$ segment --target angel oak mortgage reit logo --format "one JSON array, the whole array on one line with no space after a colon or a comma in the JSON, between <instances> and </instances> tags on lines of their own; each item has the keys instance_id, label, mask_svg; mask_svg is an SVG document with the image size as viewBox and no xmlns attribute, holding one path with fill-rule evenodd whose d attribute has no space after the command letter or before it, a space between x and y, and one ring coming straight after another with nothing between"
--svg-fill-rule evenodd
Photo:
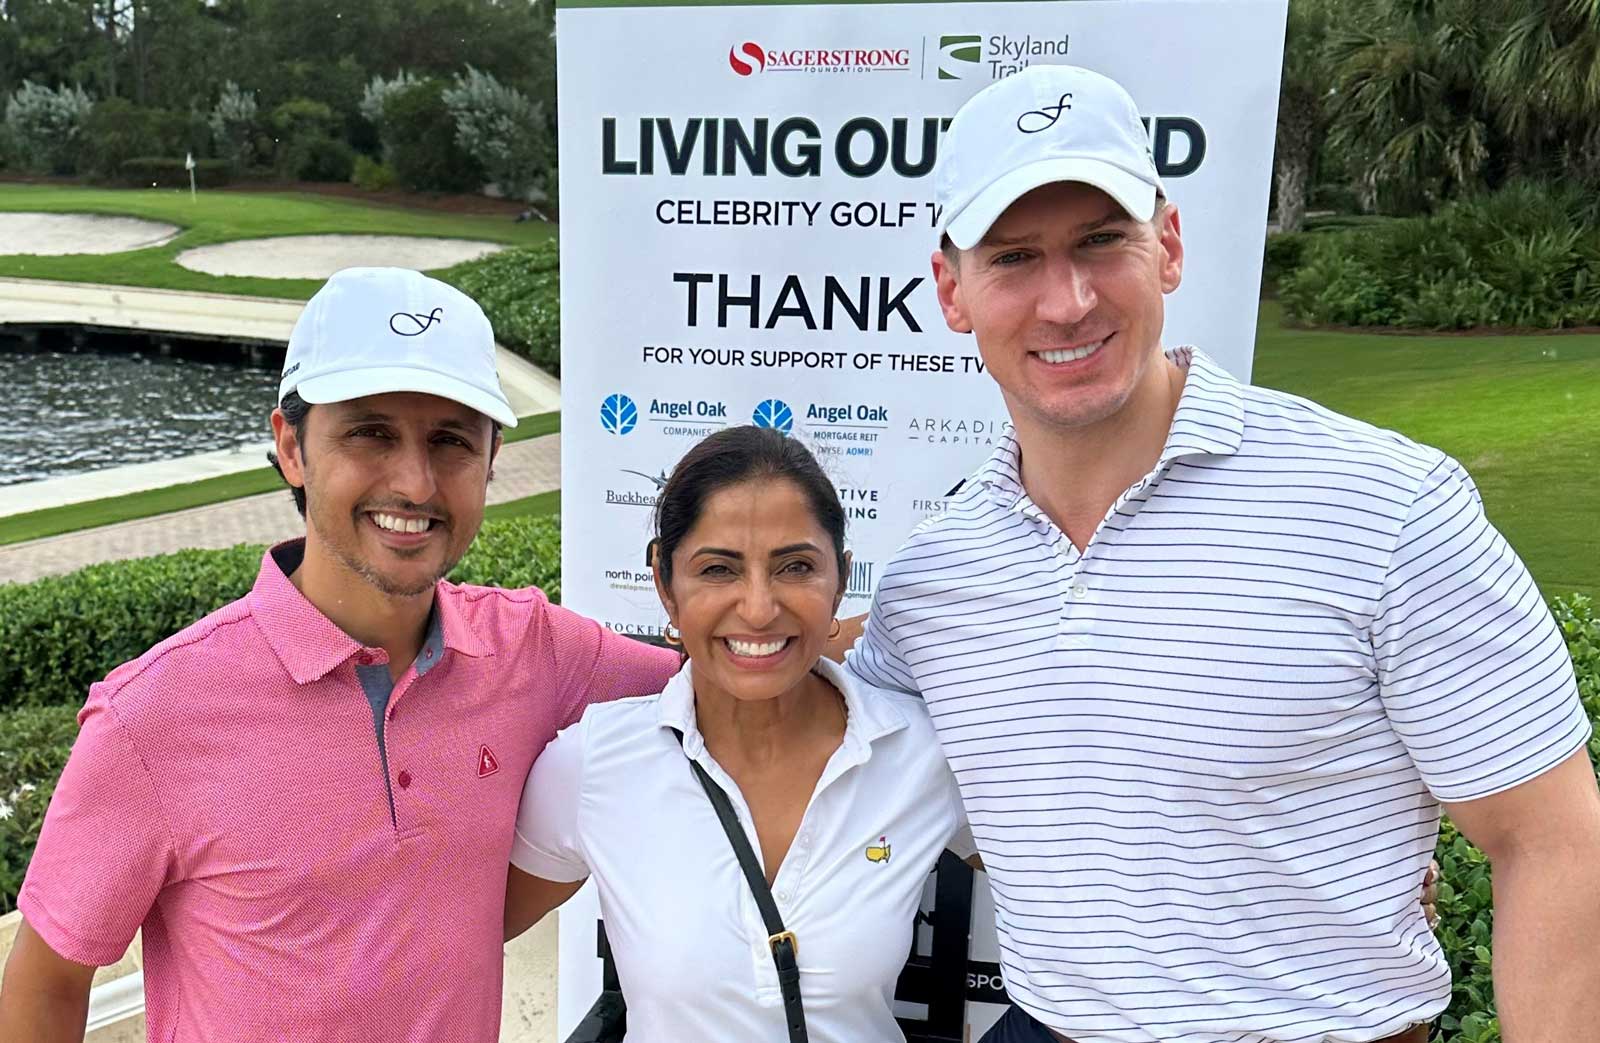
<instances>
[{"instance_id":1,"label":"angel oak mortgage reit logo","mask_svg":"<svg viewBox=\"0 0 1600 1043\"><path fill-rule=\"evenodd\" d=\"M743 78L762 73L790 72L823 73L912 72L912 47L851 47L828 49L795 49L767 48L753 41L743 41L730 47L727 60L732 71Z\"/></svg>"}]
</instances>

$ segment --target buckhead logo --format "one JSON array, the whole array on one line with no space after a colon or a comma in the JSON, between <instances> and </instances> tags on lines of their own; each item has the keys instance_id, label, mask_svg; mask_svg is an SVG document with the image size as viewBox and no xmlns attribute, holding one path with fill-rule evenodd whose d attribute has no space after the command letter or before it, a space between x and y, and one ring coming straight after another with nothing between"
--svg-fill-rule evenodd
<instances>
[{"instance_id":1,"label":"buckhead logo","mask_svg":"<svg viewBox=\"0 0 1600 1043\"><path fill-rule=\"evenodd\" d=\"M747 41L730 49L728 59L731 67L738 75L747 77L758 71L765 71L766 63L765 51L757 44ZM740 59L740 53L753 61L755 65Z\"/></svg>"}]
</instances>

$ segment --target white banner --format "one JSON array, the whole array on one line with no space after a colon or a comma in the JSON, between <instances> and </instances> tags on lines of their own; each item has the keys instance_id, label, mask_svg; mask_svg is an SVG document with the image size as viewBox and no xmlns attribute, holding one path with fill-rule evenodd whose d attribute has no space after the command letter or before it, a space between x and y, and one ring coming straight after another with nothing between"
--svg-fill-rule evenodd
<instances>
[{"instance_id":1,"label":"white banner","mask_svg":"<svg viewBox=\"0 0 1600 1043\"><path fill-rule=\"evenodd\" d=\"M864 612L883 561L991 451L1005 411L971 340L944 327L929 269L935 219L931 172L945 123L973 92L1031 63L1074 63L1117 78L1141 106L1164 184L1181 217L1187 259L1182 287L1167 300L1165 344L1194 343L1246 379L1253 347L1287 0L1080 0L1076 2L729 6L563 6L558 12L561 190L563 602L628 634L658 634L664 619L644 560L652 505L665 476L689 446L721 426L754 422L791 432L815 452L841 491L855 563L843 614ZM560 1026L564 1037L598 990L592 901L563 910ZM984 892L974 937L973 959L992 964L995 944ZM977 1011L975 1029L994 1016Z\"/></svg>"}]
</instances>

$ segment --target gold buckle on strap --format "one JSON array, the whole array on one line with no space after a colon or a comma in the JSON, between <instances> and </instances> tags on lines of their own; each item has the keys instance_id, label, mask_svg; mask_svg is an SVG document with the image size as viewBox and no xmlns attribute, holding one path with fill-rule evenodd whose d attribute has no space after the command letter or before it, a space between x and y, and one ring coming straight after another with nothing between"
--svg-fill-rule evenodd
<instances>
[{"instance_id":1,"label":"gold buckle on strap","mask_svg":"<svg viewBox=\"0 0 1600 1043\"><path fill-rule=\"evenodd\" d=\"M790 945L792 953L796 956L798 955L798 941L796 935L791 931L786 931L769 936L768 940L769 948L775 952L779 943L786 940Z\"/></svg>"}]
</instances>

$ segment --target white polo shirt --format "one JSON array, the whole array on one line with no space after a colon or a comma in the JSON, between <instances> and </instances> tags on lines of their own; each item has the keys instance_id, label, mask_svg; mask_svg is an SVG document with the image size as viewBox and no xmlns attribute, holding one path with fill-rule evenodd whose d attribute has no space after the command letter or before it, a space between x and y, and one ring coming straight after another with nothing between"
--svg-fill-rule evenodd
<instances>
[{"instance_id":1,"label":"white polo shirt","mask_svg":"<svg viewBox=\"0 0 1600 1043\"><path fill-rule=\"evenodd\" d=\"M1081 1043L1359 1043L1436 1016L1449 1000L1449 971L1417 899L1444 802L1477 799L1523 783L1582 748L1590 734L1561 636L1523 564L1485 518L1477 492L1460 465L1440 452L1285 394L1242 385L1200 353L1179 349L1188 376L1160 462L1117 500L1081 554L1022 489L1017 442L1009 436L942 514L924 522L886 568L851 668L872 683L922 693L951 764L993 889L1006 989L1032 1016Z\"/></svg>"},{"instance_id":2,"label":"white polo shirt","mask_svg":"<svg viewBox=\"0 0 1600 1043\"><path fill-rule=\"evenodd\" d=\"M691 670L687 665L660 695L591 706L578 724L558 735L538 759L525 784L511 862L534 876L567 882L593 875L628 1009L628 1043L737 1043L787 1039L782 1000L763 922L727 836L687 760L699 762L728 795L758 856L761 848L746 804L733 780L711 759L696 725ZM815 669L844 693L848 717L845 734L819 781L771 889L785 925L797 935L801 988L810 1039L817 1043L872 1043L904 1039L890 1011L895 983L911 949L914 918L927 876L947 845L965 858L974 850L962 824L960 799L920 699L873 689L824 659Z\"/></svg>"}]
</instances>

